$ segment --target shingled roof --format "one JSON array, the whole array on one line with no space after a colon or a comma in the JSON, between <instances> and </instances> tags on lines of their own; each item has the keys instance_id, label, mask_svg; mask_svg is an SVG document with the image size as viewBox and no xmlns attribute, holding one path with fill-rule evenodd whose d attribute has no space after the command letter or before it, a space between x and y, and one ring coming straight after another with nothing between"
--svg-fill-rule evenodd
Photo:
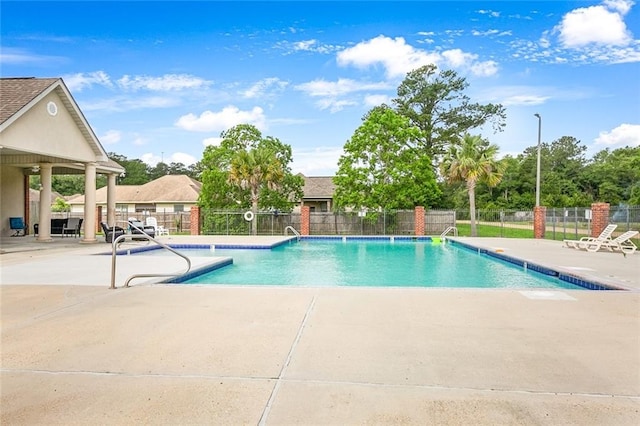
<instances>
[{"instance_id":1,"label":"shingled roof","mask_svg":"<svg viewBox=\"0 0 640 426\"><path fill-rule=\"evenodd\" d=\"M166 175L142 185L122 185L116 186L116 202L125 204L130 203L195 203L198 199L202 184L186 175ZM107 197L107 187L102 187L96 191L96 203L101 204L106 203ZM67 201L69 204L80 205L84 204L84 194Z\"/></svg>"},{"instance_id":2,"label":"shingled roof","mask_svg":"<svg viewBox=\"0 0 640 426\"><path fill-rule=\"evenodd\" d=\"M300 174L304 180L304 184L303 188L304 198L308 199L310 198L315 199L319 198L326 199L330 199L334 197L335 185L333 181L333 177L329 176L308 177Z\"/></svg>"},{"instance_id":3,"label":"shingled roof","mask_svg":"<svg viewBox=\"0 0 640 426\"><path fill-rule=\"evenodd\" d=\"M37 97L49 87L60 80L59 78L32 78L0 78L0 124L5 122Z\"/></svg>"}]
</instances>

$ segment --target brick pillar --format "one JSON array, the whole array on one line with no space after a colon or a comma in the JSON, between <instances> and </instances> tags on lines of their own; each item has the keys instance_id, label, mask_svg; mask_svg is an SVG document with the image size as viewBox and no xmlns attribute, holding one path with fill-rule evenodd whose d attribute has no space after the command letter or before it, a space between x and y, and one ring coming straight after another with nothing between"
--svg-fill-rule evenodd
<instances>
[{"instance_id":1,"label":"brick pillar","mask_svg":"<svg viewBox=\"0 0 640 426\"><path fill-rule=\"evenodd\" d=\"M307 236L310 235L310 207L308 206L302 206L301 209L301 235Z\"/></svg>"},{"instance_id":2,"label":"brick pillar","mask_svg":"<svg viewBox=\"0 0 640 426\"><path fill-rule=\"evenodd\" d=\"M199 206L192 206L190 210L190 235L200 235L201 231L200 220L200 210Z\"/></svg>"},{"instance_id":3,"label":"brick pillar","mask_svg":"<svg viewBox=\"0 0 640 426\"><path fill-rule=\"evenodd\" d=\"M546 227L546 207L542 206L534 207L534 238L539 239L543 239L545 235Z\"/></svg>"},{"instance_id":4,"label":"brick pillar","mask_svg":"<svg viewBox=\"0 0 640 426\"><path fill-rule=\"evenodd\" d=\"M591 237L598 237L606 227L609 223L609 217L610 203L594 203L591 205L592 215L592 224Z\"/></svg>"},{"instance_id":5,"label":"brick pillar","mask_svg":"<svg viewBox=\"0 0 640 426\"><path fill-rule=\"evenodd\" d=\"M414 231L416 236L425 236L425 210L423 206L416 206L414 210Z\"/></svg>"}]
</instances>

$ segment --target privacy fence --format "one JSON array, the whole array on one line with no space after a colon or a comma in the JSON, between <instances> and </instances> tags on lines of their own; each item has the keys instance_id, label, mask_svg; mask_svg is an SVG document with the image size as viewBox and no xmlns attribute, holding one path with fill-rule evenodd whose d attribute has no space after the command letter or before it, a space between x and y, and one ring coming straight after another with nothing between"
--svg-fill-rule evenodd
<instances>
[{"instance_id":1,"label":"privacy fence","mask_svg":"<svg viewBox=\"0 0 640 426\"><path fill-rule=\"evenodd\" d=\"M412 210L389 210L385 211L361 213L357 212L309 212L309 235L415 235L416 225L416 213ZM476 224L478 236L487 237L500 237L529 238L533 237L534 221L534 210L494 210L478 209L476 213ZM578 238L592 234L591 208L572 208L547 208L545 238L558 240ZM200 213L200 234L209 235L249 235L251 231L251 223L244 219L245 211L219 211L202 209ZM424 235L438 236L450 226L456 227L460 236L471 236L469 210L449 210L427 209L424 214ZM302 213L281 213L259 212L255 218L259 235L282 235L287 227L291 226L300 232L302 228ZM618 224L616 234L629 230L640 230L640 206L611 207L609 214L609 222Z\"/></svg>"},{"instance_id":2,"label":"privacy fence","mask_svg":"<svg viewBox=\"0 0 640 426\"><path fill-rule=\"evenodd\" d=\"M412 210L388 210L376 212L309 212L309 235L416 235L416 212ZM193 212L156 212L149 214L173 234L234 235L250 235L251 223L245 219L245 210L226 211L198 209L195 217ZM500 237L533 238L534 220L534 210L492 210L480 209L475 212L478 237ZM591 208L546 208L544 238L557 240L578 238L592 234ZM424 235L438 236L450 226L456 226L459 236L471 236L469 210L452 210L426 209L424 213ZM291 226L299 232L302 230L302 213L285 213L259 212L256 217L259 235L283 235L286 227ZM616 206L609 209L609 223L618 224L615 235L630 230L640 230L640 206ZM131 213L116 212L116 224L123 227ZM52 218L82 217L82 214L53 213ZM106 212L101 212L100 219L106 221ZM37 223L37 218L33 218L31 223ZM146 217L136 217L141 220Z\"/></svg>"}]
</instances>

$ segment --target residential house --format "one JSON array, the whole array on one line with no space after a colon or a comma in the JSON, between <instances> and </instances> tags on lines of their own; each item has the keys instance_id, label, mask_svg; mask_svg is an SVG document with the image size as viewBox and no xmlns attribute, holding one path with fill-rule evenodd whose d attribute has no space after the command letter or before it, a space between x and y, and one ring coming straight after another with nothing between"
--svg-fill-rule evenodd
<instances>
[{"instance_id":1,"label":"residential house","mask_svg":"<svg viewBox=\"0 0 640 426\"><path fill-rule=\"evenodd\" d=\"M304 179L303 194L303 198L302 203L293 210L299 212L301 206L309 206L311 212L329 212L333 210L333 197L335 189L335 185L331 176L325 176L309 177L299 174Z\"/></svg>"}]
</instances>

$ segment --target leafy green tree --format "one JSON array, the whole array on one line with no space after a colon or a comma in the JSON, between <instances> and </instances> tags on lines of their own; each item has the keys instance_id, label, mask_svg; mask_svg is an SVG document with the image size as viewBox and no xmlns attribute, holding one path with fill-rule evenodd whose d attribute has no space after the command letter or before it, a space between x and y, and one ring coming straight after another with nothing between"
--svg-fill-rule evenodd
<instances>
[{"instance_id":1,"label":"leafy green tree","mask_svg":"<svg viewBox=\"0 0 640 426\"><path fill-rule=\"evenodd\" d=\"M595 200L616 205L623 203L638 205L637 197L640 190L640 147L625 147L613 150L605 149L595 154L590 164L586 166L583 175L585 188L592 192Z\"/></svg>"},{"instance_id":2,"label":"leafy green tree","mask_svg":"<svg viewBox=\"0 0 640 426\"><path fill-rule=\"evenodd\" d=\"M282 211L291 211L293 205L302 199L302 187L304 182L302 177L293 175L291 171L292 153L291 147L270 136L263 137L260 131L253 125L241 124L221 133L222 140L219 146L209 146L205 148L202 159L198 164L198 168L201 172L202 187L199 199L199 205L206 208L233 209L252 207L251 194L248 188L237 185L228 178L235 157L255 149L271 151L282 167L282 173L278 181L271 185L265 183L260 187L258 209L276 209Z\"/></svg>"},{"instance_id":3,"label":"leafy green tree","mask_svg":"<svg viewBox=\"0 0 640 426\"><path fill-rule=\"evenodd\" d=\"M63 199L59 197L58 196L53 204L52 203L51 210L53 212L69 212L70 210L70 204L68 203Z\"/></svg>"},{"instance_id":4,"label":"leafy green tree","mask_svg":"<svg viewBox=\"0 0 640 426\"><path fill-rule=\"evenodd\" d=\"M397 90L397 97L393 101L397 111L410 119L411 123L422 130L422 136L416 145L418 149L423 150L433 161L437 161L438 156L444 152L449 144L454 144L459 135L484 126L488 123L492 124L494 131L500 131L505 127L506 113L503 105L473 103L464 92L469 85L463 77L459 77L454 70L445 70L438 72L435 65L429 64L409 72Z\"/></svg>"},{"instance_id":5,"label":"leafy green tree","mask_svg":"<svg viewBox=\"0 0 640 426\"><path fill-rule=\"evenodd\" d=\"M386 105L382 105L373 109L363 117L363 122L344 147L344 153L339 161L339 169L334 179L336 186L334 200L337 206L342 208L349 207L357 209L365 208L374 210L381 209L409 209L419 205L427 207L439 200L441 194L431 164L431 159L426 152L411 148L421 136L420 128L411 125L408 118L400 115Z\"/></svg>"},{"instance_id":6,"label":"leafy green tree","mask_svg":"<svg viewBox=\"0 0 640 426\"><path fill-rule=\"evenodd\" d=\"M118 163L125 169L124 176L118 177L117 181L119 185L142 185L152 180L150 177L147 165L139 159L130 160L125 156L110 152L108 155L110 159Z\"/></svg>"},{"instance_id":7,"label":"leafy green tree","mask_svg":"<svg viewBox=\"0 0 640 426\"><path fill-rule=\"evenodd\" d=\"M147 166L147 171L149 178L151 181L170 174L169 171L169 167L166 163L162 162L158 162L154 167Z\"/></svg>"},{"instance_id":8,"label":"leafy green tree","mask_svg":"<svg viewBox=\"0 0 640 426\"><path fill-rule=\"evenodd\" d=\"M441 165L441 172L448 182L465 182L469 200L471 228L471 236L477 236L476 223L475 190L478 182L483 182L492 187L499 183L504 173L504 164L496 159L499 149L497 145L492 144L478 136L473 136L467 133L456 144L451 145Z\"/></svg>"},{"instance_id":9,"label":"leafy green tree","mask_svg":"<svg viewBox=\"0 0 640 426\"><path fill-rule=\"evenodd\" d=\"M238 151L236 155L232 158L228 178L229 182L238 186L242 189L249 191L252 212L254 217L252 221L252 235L257 235L257 215L261 189L265 187L272 190L277 189L279 183L283 177L283 170L282 165L274 153L268 148L263 146L259 146L248 151Z\"/></svg>"}]
</instances>

